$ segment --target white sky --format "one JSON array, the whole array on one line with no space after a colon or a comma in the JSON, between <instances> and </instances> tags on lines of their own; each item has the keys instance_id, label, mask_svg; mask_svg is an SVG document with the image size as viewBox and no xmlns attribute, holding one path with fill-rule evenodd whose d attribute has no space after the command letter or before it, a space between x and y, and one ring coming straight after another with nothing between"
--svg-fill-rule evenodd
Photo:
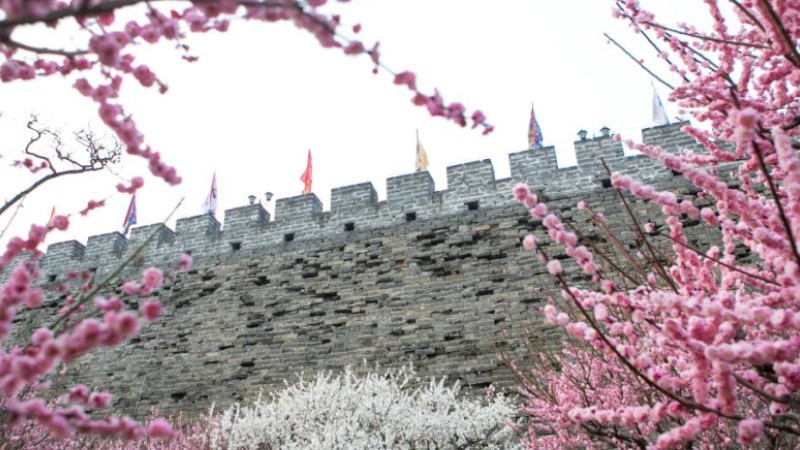
<instances>
[{"instance_id":1,"label":"white sky","mask_svg":"<svg viewBox=\"0 0 800 450\"><path fill-rule=\"evenodd\" d=\"M137 197L139 225L161 222L182 196L186 198L175 218L198 215L215 169L218 177L220 221L225 209L247 204L247 195L272 191L277 198L300 194L307 149L313 151L313 191L329 210L330 188L370 181L385 199L385 178L414 171L415 129L419 129L437 189L446 189L446 166L488 158L493 160L497 179L509 176L507 153L526 149L530 105L533 100L546 145L556 145L563 166L573 164L572 143L581 127L596 135L603 125L638 140L640 128L650 126L652 90L648 76L601 35L607 31L668 77L668 71L625 24L611 17L612 1L584 0L364 0L336 6L346 24L362 23L362 40L380 40L384 63L394 69L416 71L419 86L426 91L438 86L446 101L461 101L470 110L481 109L497 130L489 136L428 115L426 110L410 104L410 90L393 85L390 74L373 75L368 57L346 57L336 50L322 49L310 35L287 24L233 22L229 33L191 36L186 41L201 60L187 64L170 45L142 46L136 61L145 62L171 87L164 96L129 79L123 88L123 102L154 149L179 170L184 182L175 188L149 176ZM68 143L71 130L89 126L103 133L94 104L71 88L74 77L0 84L0 200L11 197L30 178L7 166L19 156L28 136L23 128L30 113L38 114L42 123L61 129ZM49 242L76 239L120 229L129 199L113 189L119 179L109 175L57 180L29 197L4 239L26 231L31 222L45 223L54 204L59 213L72 213L73 225L68 232L51 235ZM695 23L691 15L707 16L699 0L671 0L664 15ZM124 178L146 173L144 161L125 155L118 171ZM107 198L107 206L84 219L76 215L89 198ZM677 115L677 108L667 102L667 90L658 88L671 118ZM30 43L44 42L46 33L30 32ZM66 42L70 37L57 34L52 42ZM0 230L11 216L0 217Z\"/></svg>"}]
</instances>

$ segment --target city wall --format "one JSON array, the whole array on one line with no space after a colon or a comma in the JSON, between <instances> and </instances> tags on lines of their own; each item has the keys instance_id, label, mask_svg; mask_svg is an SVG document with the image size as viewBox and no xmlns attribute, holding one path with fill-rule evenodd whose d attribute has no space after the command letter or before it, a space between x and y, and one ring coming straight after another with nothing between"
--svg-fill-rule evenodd
<instances>
[{"instance_id":1,"label":"city wall","mask_svg":"<svg viewBox=\"0 0 800 450\"><path fill-rule=\"evenodd\" d=\"M512 199L511 187L522 180L547 199L550 210L591 229L589 214L574 207L581 198L606 215L609 225L631 238L621 206L600 158L614 171L624 172L686 198L695 194L682 178L642 156L625 157L621 145L608 136L575 142L578 166L558 169L553 147L510 154L511 178L496 179L490 159L447 167L447 190L437 191L430 175L424 171L388 178L386 200L379 201L371 182L332 189L329 212L313 194L277 199L274 219L258 204L226 210L222 224L209 215L179 219L174 231L159 223L132 229L129 240L117 232L90 237L85 245L72 241L50 245L42 262L44 284L51 289L72 271L90 270L100 277L118 265L154 231L156 235L125 274L150 266L170 267L184 251L194 257L194 267L156 293L165 303L165 315L123 346L100 351L69 366L67 374L92 387L110 389L116 396L115 406L128 413L144 417L153 406L167 413L183 411L193 414L205 412L213 402L223 408L293 379L296 374L363 364L393 367L412 362L421 376L445 376L476 389L497 381L510 386L511 374L497 360L497 347L507 345L506 331L527 326L536 335L558 338L557 332L542 322L540 311L555 283L534 255L521 249L521 239L531 231L544 237L543 225ZM643 130L644 143L658 144L672 151L697 145L681 132L679 123ZM634 200L633 207L642 220L658 220L658 207ZM59 299L34 314L35 321L47 321L56 311ZM568 266L569 277L581 278L573 267ZM133 309L139 300L127 299Z\"/></svg>"}]
</instances>

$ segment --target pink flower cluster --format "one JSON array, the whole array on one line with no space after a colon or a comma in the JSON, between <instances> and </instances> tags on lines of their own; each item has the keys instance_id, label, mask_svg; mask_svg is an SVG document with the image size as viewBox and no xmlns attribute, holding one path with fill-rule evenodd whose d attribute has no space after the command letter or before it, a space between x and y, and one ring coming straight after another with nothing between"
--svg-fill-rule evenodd
<instances>
[{"instance_id":1,"label":"pink flower cluster","mask_svg":"<svg viewBox=\"0 0 800 450\"><path fill-rule=\"evenodd\" d=\"M663 61L684 80L669 96L686 113L691 113L703 126L682 125L682 130L697 141L696 148L675 150L625 141L628 145L684 177L697 193L662 191L621 173L611 174L612 185L626 194L659 205L664 218L648 218L636 244L650 243L639 252L600 246L609 259L602 259L594 252L595 270L586 270L587 257L565 235L561 222L525 186L514 187L514 195L547 229L547 236L525 236L523 248L541 253L549 272L564 278L553 261L565 262L543 252L558 247L541 245L546 238L564 246L564 252L592 276L578 286L562 286L563 303L552 302L544 308L545 319L572 338L553 357L541 359L523 387L528 397L524 410L531 418L528 448L683 448L690 442L693 448L760 448L775 442L787 448L800 446L800 284L800 167L796 80L800 79L800 56L793 50L800 35L800 2L745 2L732 9L738 20L732 28L718 1L706 1L713 29L704 33L689 25L662 25L636 1L617 2L616 15L640 32L649 32L654 44L670 54ZM718 236L714 245L691 240L687 222L707 236ZM596 229L612 232L584 201L578 204L578 214L592 213Z\"/></svg>"},{"instance_id":2,"label":"pink flower cluster","mask_svg":"<svg viewBox=\"0 0 800 450\"><path fill-rule=\"evenodd\" d=\"M153 267L147 269L143 272L142 281L138 282L130 281L123 284L122 288L122 292L127 295L138 295L145 296L149 295L152 291L160 286L164 278L161 270Z\"/></svg>"},{"instance_id":3,"label":"pink flower cluster","mask_svg":"<svg viewBox=\"0 0 800 450\"><path fill-rule=\"evenodd\" d=\"M340 35L340 15L321 12L326 0L254 2L237 0L181 1L165 6L161 2L127 1L0 0L0 82L8 83L57 76L70 78L75 90L97 104L98 115L124 145L128 154L144 158L151 173L172 185L182 182L177 170L165 162L162 154L148 145L135 120L120 102L123 85L132 79L139 85L166 93L167 87L158 77L156 71L133 55L134 48L171 40L187 62L197 60L186 43L188 33L226 32L233 18L266 22L286 21L312 34L323 47L336 48L348 55L367 55L376 69L381 66L379 43L369 45ZM48 389L44 379L59 365L67 364L98 347L118 345L138 331L141 318L150 322L163 314L163 307L158 300L147 297L162 284L165 275L158 268L145 269L141 280L123 283L123 295L140 296L138 311L127 310L121 298L91 298L98 282L90 273L74 274L57 285L56 291L64 296L54 324L36 331L27 346L0 349L0 414L10 418L16 427L28 431L31 423L59 438L78 432L120 436L131 439L148 434L152 439L176 437L166 420L157 419L145 427L128 418L93 420L84 408L106 408L112 399L108 393L92 392L78 385L63 397L65 405L53 406L36 397L38 391L33 390L30 399L18 397L30 387ZM12 238L0 256L0 272L11 271L9 279L0 289L0 343L10 334L14 317L23 308L36 308L44 302L44 292L33 287L33 281L40 277L37 260L42 254L38 249L51 229L65 230L69 225L68 216L56 216L48 226L31 225L29 236ZM463 105L457 102L446 103L436 90L433 95L424 95L417 88L415 74L405 71L395 75L395 82L413 91L413 103L426 107L432 115L441 116L464 126L471 120L473 128L482 126L485 134L492 130L483 113L477 110L469 114ZM56 31L66 28L70 34L70 48L46 48L24 41L30 36L24 29L44 25ZM143 185L142 177L135 177L117 186L119 192L133 194ZM33 159L23 159L17 164L33 173L48 166L35 164ZM174 270L188 270L192 262L190 255L182 255ZM103 200L90 200L80 214L85 215L104 204ZM23 258L29 259L11 270L11 264ZM80 284L75 293L69 291L71 282ZM362 27L358 24L351 29L357 34Z\"/></svg>"},{"instance_id":4,"label":"pink flower cluster","mask_svg":"<svg viewBox=\"0 0 800 450\"><path fill-rule=\"evenodd\" d=\"M35 256L39 254L38 248L44 241L49 231L47 227L35 225L31 225L27 240L20 237L14 237L8 241L5 252L0 255L0 271L4 270L9 264L26 251L29 252ZM66 227L69 221L63 216L59 221L59 225Z\"/></svg>"},{"instance_id":5,"label":"pink flower cluster","mask_svg":"<svg viewBox=\"0 0 800 450\"><path fill-rule=\"evenodd\" d=\"M233 0L190 2L181 10L171 10L167 15L156 5L148 5L143 20L132 20L120 25L116 20L117 11L138 2L121 2L117 5L99 1L81 2L46 1L26 2L7 0L0 2L0 11L4 11L6 19L0 23L8 37L15 28L42 21L55 28L69 20L74 20L85 32L85 50L76 52L47 49L6 40L0 46L0 53L6 58L0 65L0 82L9 82L59 74L67 75L76 70L99 74L104 82L94 85L85 77L76 79L74 86L83 95L98 103L98 112L104 123L111 128L125 145L128 153L146 158L152 173L173 185L182 181L175 168L163 162L160 153L148 147L133 118L116 101L125 78L130 77L146 88L157 87L163 94L168 88L147 64L137 64L130 48L135 45L154 44L162 40L175 41L184 52L183 59L194 61L198 57L188 54L189 47L183 43L187 33L226 32L231 18L268 22L287 21L312 34L324 48L340 48L347 55L368 55L377 69L381 64L378 42L368 48L361 41L344 38L340 33L340 16L322 13L318 8L328 2L317 0L304 3L282 0L262 4ZM426 95L417 90L414 74L406 71L395 75L395 83L404 85L414 92L413 103L425 107L432 115L445 117L464 127L467 123L467 112L462 104L455 102L446 105L437 90L433 95ZM482 112L476 111L470 116L474 128L480 125L486 134L493 130ZM352 29L357 33L362 29L359 24ZM15 26L4 22L19 21Z\"/></svg>"},{"instance_id":6,"label":"pink flower cluster","mask_svg":"<svg viewBox=\"0 0 800 450\"><path fill-rule=\"evenodd\" d=\"M593 256L585 246L578 246L578 238L576 234L568 231L557 217L553 214L547 214L547 208L545 203L539 202L537 196L525 185L521 184L514 187L514 195L515 199L529 209L531 216L535 218L543 218L542 223L547 228L549 237L556 243L564 245L566 254L575 261L586 274L596 276L598 268L594 261ZM557 260L548 260L547 265L548 272L554 276L562 273L563 269L561 263ZM537 240L536 236L528 235L523 240L523 246L528 250L535 250L537 246Z\"/></svg>"},{"instance_id":7,"label":"pink flower cluster","mask_svg":"<svg viewBox=\"0 0 800 450\"><path fill-rule=\"evenodd\" d=\"M37 390L25 391L26 386L42 390L49 390L49 384L43 381L58 365L67 364L100 346L116 346L137 333L139 329L139 315L125 308L125 304L117 297L94 297L94 306L102 319L85 318L72 322L76 312L86 311L85 296L77 301L74 296L68 295L61 313L63 322L61 326L37 329L32 335L28 346L0 350L0 398L11 422L17 424L33 422L56 438L65 438L77 432L136 439L146 435L156 439L171 439L174 434L169 424L161 418L145 427L128 418L94 420L84 409L98 410L110 407L111 395L106 392L92 392L83 385L77 385L61 398L60 405L54 405L29 394ZM0 291L0 342L9 335L14 318L21 308L38 308L44 300L44 291L33 287L33 282L40 277L37 261L33 259L18 264ZM163 281L163 273L159 269L151 268L144 271L136 293L144 296L159 287ZM30 239L13 248L5 254L15 260L25 250L33 252L47 233L45 228L33 228ZM148 299L140 303L140 315L147 321L153 321L164 313L160 301ZM80 291L87 292L91 278L88 273L68 275L67 279L82 282ZM52 226L66 228L66 217L56 217ZM179 267L188 268L191 261L181 257Z\"/></svg>"}]
</instances>

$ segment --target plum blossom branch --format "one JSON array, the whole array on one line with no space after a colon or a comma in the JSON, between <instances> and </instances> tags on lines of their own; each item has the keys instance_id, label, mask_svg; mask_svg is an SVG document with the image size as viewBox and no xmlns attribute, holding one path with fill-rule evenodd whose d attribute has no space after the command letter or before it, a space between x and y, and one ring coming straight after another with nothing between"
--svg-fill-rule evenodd
<instances>
[{"instance_id":1,"label":"plum blossom branch","mask_svg":"<svg viewBox=\"0 0 800 450\"><path fill-rule=\"evenodd\" d=\"M86 303L94 299L97 294L111 282L118 277L121 272L135 260L144 249L159 233L160 230L157 226L144 240L141 245L136 248L113 270L107 275L89 291L85 293L47 328L56 333L60 324L66 320L75 312L79 310ZM164 222L168 221L174 214L184 201L183 197L167 216Z\"/></svg>"}]
</instances>

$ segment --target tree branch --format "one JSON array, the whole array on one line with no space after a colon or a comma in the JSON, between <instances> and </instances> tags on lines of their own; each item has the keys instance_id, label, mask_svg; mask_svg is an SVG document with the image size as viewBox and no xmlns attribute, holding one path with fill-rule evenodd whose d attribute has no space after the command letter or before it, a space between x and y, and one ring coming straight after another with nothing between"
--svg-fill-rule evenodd
<instances>
[{"instance_id":1,"label":"tree branch","mask_svg":"<svg viewBox=\"0 0 800 450\"><path fill-rule=\"evenodd\" d=\"M676 89L670 84L657 75L640 61L634 57L631 53L620 44L612 38L607 33L603 33L605 37L622 51L631 59L635 62L644 70L651 76L656 80L671 90Z\"/></svg>"}]
</instances>

